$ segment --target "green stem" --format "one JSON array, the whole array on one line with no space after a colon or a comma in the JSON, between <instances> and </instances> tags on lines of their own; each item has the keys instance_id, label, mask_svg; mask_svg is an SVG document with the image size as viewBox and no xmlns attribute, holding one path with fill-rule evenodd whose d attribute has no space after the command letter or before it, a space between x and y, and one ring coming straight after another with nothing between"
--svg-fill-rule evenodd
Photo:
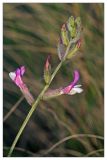
<instances>
[{"instance_id":1,"label":"green stem","mask_svg":"<svg viewBox=\"0 0 107 160\"><path fill-rule=\"evenodd\" d=\"M19 139L24 129L27 124L27 123L35 110L36 109L38 104L42 98L43 96L43 95L50 85L53 79L60 68L63 62L61 61L56 68L51 77L51 79L49 83L50 84L45 85L45 86L39 95L37 99L33 105L32 106L29 112L22 125L18 133L15 138L15 140L14 140L12 145L8 154L8 156L9 158L12 154L17 142Z\"/></svg>"},{"instance_id":2,"label":"green stem","mask_svg":"<svg viewBox=\"0 0 107 160\"><path fill-rule=\"evenodd\" d=\"M38 104L41 99L41 98L48 87L48 85L46 85L41 92L38 97L34 104L32 106L29 112L22 125L18 133L15 138L15 140L14 140L12 145L8 154L8 156L9 158L12 154L17 142L19 139L24 129L27 124L27 123L29 120L31 116L35 110Z\"/></svg>"},{"instance_id":3,"label":"green stem","mask_svg":"<svg viewBox=\"0 0 107 160\"><path fill-rule=\"evenodd\" d=\"M66 58L66 57L65 55L64 57L58 65L54 71L52 75L49 83L45 85L45 86L34 103L31 108L22 125L13 142L8 154L8 158L9 157L11 156L18 141L24 129L33 113L36 109L38 104L42 98L45 92L49 87L52 81L60 68L64 62ZM71 41L68 46L65 53L66 56L68 52L70 48L72 42L73 43L72 41Z\"/></svg>"}]
</instances>

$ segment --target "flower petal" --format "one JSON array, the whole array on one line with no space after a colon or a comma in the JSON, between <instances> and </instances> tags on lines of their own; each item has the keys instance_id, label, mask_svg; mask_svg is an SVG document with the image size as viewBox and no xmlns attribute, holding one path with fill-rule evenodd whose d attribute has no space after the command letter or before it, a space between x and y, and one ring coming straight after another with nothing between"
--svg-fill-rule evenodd
<instances>
[{"instance_id":1,"label":"flower petal","mask_svg":"<svg viewBox=\"0 0 107 160\"><path fill-rule=\"evenodd\" d=\"M17 75L14 81L14 82L19 88L23 88L23 86L24 82L22 80L20 75L18 75L18 77Z\"/></svg>"},{"instance_id":2,"label":"flower petal","mask_svg":"<svg viewBox=\"0 0 107 160\"><path fill-rule=\"evenodd\" d=\"M78 81L80 76L79 77L79 73L78 70L75 70L74 73L74 80L71 84L74 86Z\"/></svg>"},{"instance_id":3,"label":"flower petal","mask_svg":"<svg viewBox=\"0 0 107 160\"><path fill-rule=\"evenodd\" d=\"M10 78L14 81L14 80L16 76L15 72L10 72L9 75Z\"/></svg>"},{"instance_id":4,"label":"flower petal","mask_svg":"<svg viewBox=\"0 0 107 160\"><path fill-rule=\"evenodd\" d=\"M63 89L63 93L66 94L68 94L78 81L79 79L79 73L76 69L74 72L74 79L68 86Z\"/></svg>"},{"instance_id":5,"label":"flower petal","mask_svg":"<svg viewBox=\"0 0 107 160\"><path fill-rule=\"evenodd\" d=\"M20 73L22 77L25 72L25 66L21 66L20 69Z\"/></svg>"},{"instance_id":6,"label":"flower petal","mask_svg":"<svg viewBox=\"0 0 107 160\"><path fill-rule=\"evenodd\" d=\"M21 68L17 68L15 72L10 72L9 75L10 77L19 88L22 88L24 83L23 82L21 78L25 71L25 67L23 66L19 67Z\"/></svg>"},{"instance_id":7,"label":"flower petal","mask_svg":"<svg viewBox=\"0 0 107 160\"><path fill-rule=\"evenodd\" d=\"M21 76L20 68L17 68L15 72L16 74L16 76Z\"/></svg>"},{"instance_id":8,"label":"flower petal","mask_svg":"<svg viewBox=\"0 0 107 160\"><path fill-rule=\"evenodd\" d=\"M25 72L25 67L23 66L19 67L21 68L17 68L15 72L17 76L23 76L23 75Z\"/></svg>"},{"instance_id":9,"label":"flower petal","mask_svg":"<svg viewBox=\"0 0 107 160\"><path fill-rule=\"evenodd\" d=\"M82 93L83 91L83 89L78 87L73 87L72 90L67 94L69 95L73 95L77 93Z\"/></svg>"},{"instance_id":10,"label":"flower petal","mask_svg":"<svg viewBox=\"0 0 107 160\"><path fill-rule=\"evenodd\" d=\"M74 88L77 88L83 86L79 84L80 85L75 85Z\"/></svg>"},{"instance_id":11,"label":"flower petal","mask_svg":"<svg viewBox=\"0 0 107 160\"><path fill-rule=\"evenodd\" d=\"M49 54L46 60L45 67L46 71L47 70L49 69L50 62L50 58L51 58Z\"/></svg>"}]
</instances>

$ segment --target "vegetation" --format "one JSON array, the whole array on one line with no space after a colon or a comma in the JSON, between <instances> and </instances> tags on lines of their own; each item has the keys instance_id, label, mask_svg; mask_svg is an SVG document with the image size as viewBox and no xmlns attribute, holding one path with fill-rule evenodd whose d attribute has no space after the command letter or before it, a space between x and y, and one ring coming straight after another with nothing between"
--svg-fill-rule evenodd
<instances>
[{"instance_id":1,"label":"vegetation","mask_svg":"<svg viewBox=\"0 0 107 160\"><path fill-rule=\"evenodd\" d=\"M103 65L104 51L103 41L104 37L103 32L104 27L103 22L104 18L103 13L103 4L55 4L36 4L31 3L21 4L4 4L4 53L3 55L4 61L3 65L4 69L4 111L4 156L6 156L13 141L21 125L30 109L30 108L19 90L11 81L8 75L13 70L21 65L26 66L27 70L24 77L24 80L32 92L35 100L43 87L43 69L45 60L48 54L52 54L52 66L56 66L59 62L57 54L57 46L61 25L72 15L76 17L80 15L83 25L83 32L82 45L79 53L73 57L71 61L66 62L62 67L55 78L50 87L54 88L68 84L71 80L72 76L72 72L75 68L79 70L81 77L80 82L83 86L84 91L81 96L77 94L73 96L63 95L56 98L41 102L26 127L14 151L12 156L18 157L19 156L59 156L57 157L66 156L78 157L85 156L104 156L104 152L103 135L104 135L103 102L104 87L103 81L104 63ZM52 68L53 72L54 68Z\"/></svg>"}]
</instances>

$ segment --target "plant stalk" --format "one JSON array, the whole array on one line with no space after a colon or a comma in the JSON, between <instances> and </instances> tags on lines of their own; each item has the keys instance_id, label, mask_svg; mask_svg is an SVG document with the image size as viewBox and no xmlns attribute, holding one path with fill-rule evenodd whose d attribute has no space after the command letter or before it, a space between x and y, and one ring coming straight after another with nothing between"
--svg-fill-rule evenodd
<instances>
[{"instance_id":1,"label":"plant stalk","mask_svg":"<svg viewBox=\"0 0 107 160\"><path fill-rule=\"evenodd\" d=\"M13 142L9 151L8 156L8 157L12 157L11 156L18 141L20 137L23 132L23 131L27 124L34 111L36 110L38 104L42 98L45 92L49 87L52 81L59 70L64 62L69 51L71 44L75 42L71 40L71 41L68 46L66 50L64 58L63 58L56 68L51 76L51 78L48 84L45 85L43 89L40 93L36 100L32 106L30 110L23 123L22 124L22 125Z\"/></svg>"}]
</instances>

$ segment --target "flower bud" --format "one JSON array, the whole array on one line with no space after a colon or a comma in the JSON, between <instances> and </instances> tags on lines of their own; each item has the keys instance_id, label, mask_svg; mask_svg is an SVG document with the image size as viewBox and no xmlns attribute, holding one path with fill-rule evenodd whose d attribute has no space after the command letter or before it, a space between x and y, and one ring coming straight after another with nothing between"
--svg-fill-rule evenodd
<instances>
[{"instance_id":1,"label":"flower bud","mask_svg":"<svg viewBox=\"0 0 107 160\"><path fill-rule=\"evenodd\" d=\"M62 60L65 54L66 49L65 45L62 44L61 38L60 37L58 44L57 50L58 52L58 56L60 60Z\"/></svg>"},{"instance_id":2,"label":"flower bud","mask_svg":"<svg viewBox=\"0 0 107 160\"><path fill-rule=\"evenodd\" d=\"M81 46L82 41L83 40L79 39L76 44L76 47L79 49Z\"/></svg>"},{"instance_id":3,"label":"flower bud","mask_svg":"<svg viewBox=\"0 0 107 160\"><path fill-rule=\"evenodd\" d=\"M50 55L49 55L46 60L44 68L44 79L47 84L49 83L51 76L51 68L50 59Z\"/></svg>"},{"instance_id":4,"label":"flower bud","mask_svg":"<svg viewBox=\"0 0 107 160\"><path fill-rule=\"evenodd\" d=\"M68 35L67 31L66 26L67 25L63 24L61 29L61 33L62 43L66 46L68 46L69 42Z\"/></svg>"},{"instance_id":5,"label":"flower bud","mask_svg":"<svg viewBox=\"0 0 107 160\"><path fill-rule=\"evenodd\" d=\"M73 55L74 56L76 54L79 49L81 45L81 39L79 39L75 45L74 44L71 50L70 50L67 56L67 59L71 59Z\"/></svg>"},{"instance_id":6,"label":"flower bud","mask_svg":"<svg viewBox=\"0 0 107 160\"><path fill-rule=\"evenodd\" d=\"M75 21L73 16L72 16L68 19L67 26L70 33L71 38L74 38L76 35L76 28Z\"/></svg>"},{"instance_id":7,"label":"flower bud","mask_svg":"<svg viewBox=\"0 0 107 160\"><path fill-rule=\"evenodd\" d=\"M82 18L78 17L76 19L72 16L71 16L66 23L62 25L60 39L59 37L58 47L57 52L58 50L58 56L61 61L63 58L67 59L71 59L79 49L81 45L81 39L80 41L82 30L82 26L81 19Z\"/></svg>"}]
</instances>

